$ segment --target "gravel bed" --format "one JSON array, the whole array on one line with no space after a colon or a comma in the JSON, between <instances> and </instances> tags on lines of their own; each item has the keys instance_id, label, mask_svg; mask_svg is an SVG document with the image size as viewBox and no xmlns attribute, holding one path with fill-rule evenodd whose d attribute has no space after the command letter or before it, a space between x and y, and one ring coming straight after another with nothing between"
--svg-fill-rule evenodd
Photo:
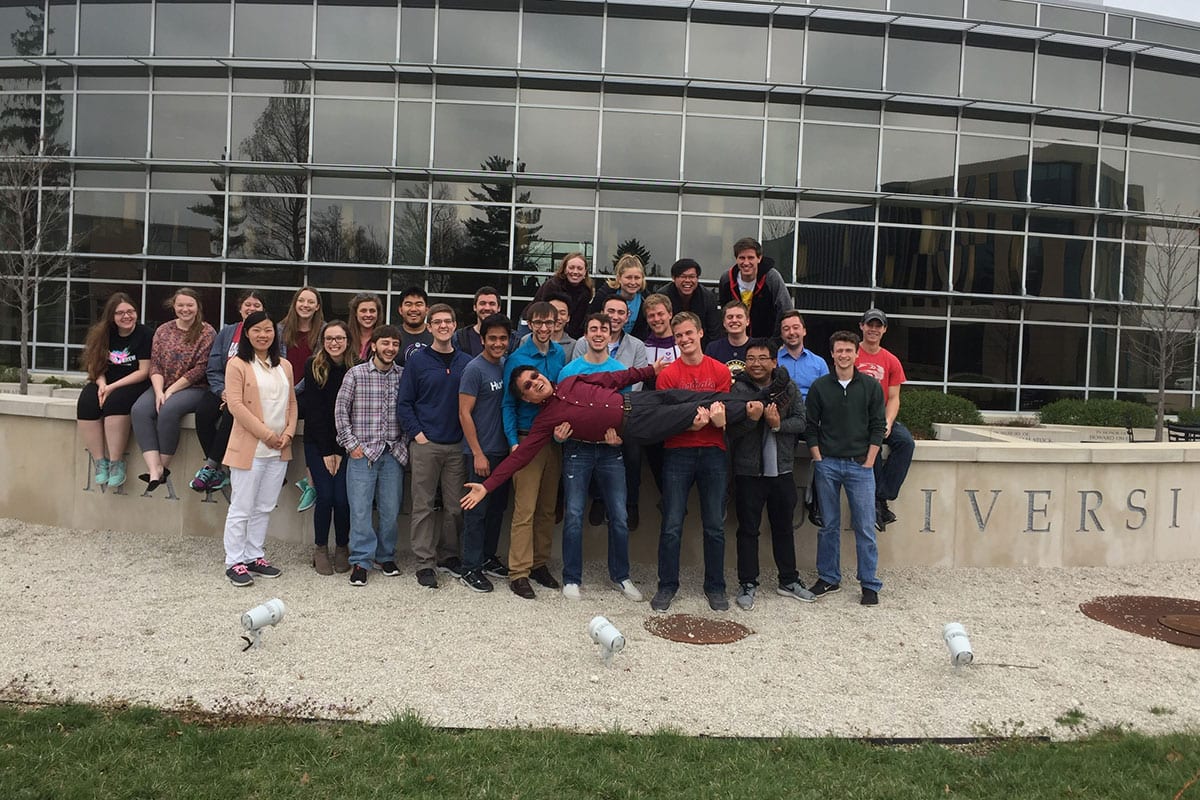
<instances>
[{"instance_id":1,"label":"gravel bed","mask_svg":"<svg viewBox=\"0 0 1200 800\"><path fill-rule=\"evenodd\" d=\"M1082 616L1077 604L1102 594L1152 594L1200 599L1200 561L1119 568L882 569L881 606L861 607L854 582L813 605L778 596L765 580L755 609L714 615L746 623L755 633L730 645L698 646L668 642L645 631L648 603L631 603L609 588L602 561L588 563L580 603L542 589L534 603L517 598L502 584L486 596L445 580L437 591L417 586L409 560L398 579L373 573L367 588L352 588L345 575L317 576L308 564L306 548L270 543L269 557L286 572L280 579L237 590L223 578L221 539L51 528L0 518L0 699L109 701L378 721L411 709L433 724L455 727L519 727L648 732L666 728L694 735L735 736L967 737L985 735L1045 735L1063 739L1115 724L1150 733L1200 730L1200 651L1124 633ZM242 652L240 613L275 596L288 605L285 621L264 634L264 648ZM606 668L585 630L595 614L605 614L626 636L626 648ZM946 621L961 621L970 635L976 663L958 671L951 666L940 628ZM673 611L713 616L702 597L698 571L686 571ZM635 564L633 577L649 597L654 585L654 568ZM762 556L769 579L769 545Z\"/></svg>"}]
</instances>

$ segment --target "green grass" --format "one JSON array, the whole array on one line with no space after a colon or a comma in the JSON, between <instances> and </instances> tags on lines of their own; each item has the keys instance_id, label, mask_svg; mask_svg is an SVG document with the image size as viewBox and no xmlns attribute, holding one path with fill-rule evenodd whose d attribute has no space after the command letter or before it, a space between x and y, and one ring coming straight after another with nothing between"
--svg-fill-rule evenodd
<instances>
[{"instance_id":1,"label":"green grass","mask_svg":"<svg viewBox=\"0 0 1200 800\"><path fill-rule=\"evenodd\" d=\"M1172 798L1200 771L1200 736L1178 735L1150 737L1109 729L1072 743L1014 740L955 746L929 744L886 746L836 739L716 739L689 737L670 732L638 737L617 732L589 735L540 730L445 731L431 728L410 714L382 724L247 721L229 717L188 719L151 709L114 710L74 705L33 709L0 705L0 796L3 800L94 798L541 798L872 798ZM1200 799L1200 785L1183 791L1184 800Z\"/></svg>"}]
</instances>

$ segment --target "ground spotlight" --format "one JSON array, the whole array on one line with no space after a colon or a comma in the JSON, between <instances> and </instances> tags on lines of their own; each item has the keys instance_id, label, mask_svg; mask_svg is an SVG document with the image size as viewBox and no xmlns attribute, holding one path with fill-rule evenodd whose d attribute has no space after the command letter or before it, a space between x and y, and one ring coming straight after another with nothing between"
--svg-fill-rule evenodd
<instances>
[{"instance_id":1,"label":"ground spotlight","mask_svg":"<svg viewBox=\"0 0 1200 800\"><path fill-rule=\"evenodd\" d=\"M971 645L964 627L960 623L953 622L944 624L943 637L949 650L952 666L959 667L969 665L974 660Z\"/></svg>"},{"instance_id":2,"label":"ground spotlight","mask_svg":"<svg viewBox=\"0 0 1200 800\"><path fill-rule=\"evenodd\" d=\"M244 613L241 617L241 625L251 636L241 636L247 644L243 651L260 646L262 629L268 625L277 625L285 615L286 607L281 599L275 598L257 606Z\"/></svg>"},{"instance_id":3,"label":"ground spotlight","mask_svg":"<svg viewBox=\"0 0 1200 800\"><path fill-rule=\"evenodd\" d=\"M606 665L610 664L613 656L622 650L625 644L625 639L618 629L606 618L602 616L596 616L588 623L588 632L593 641L601 647L601 655Z\"/></svg>"}]
</instances>

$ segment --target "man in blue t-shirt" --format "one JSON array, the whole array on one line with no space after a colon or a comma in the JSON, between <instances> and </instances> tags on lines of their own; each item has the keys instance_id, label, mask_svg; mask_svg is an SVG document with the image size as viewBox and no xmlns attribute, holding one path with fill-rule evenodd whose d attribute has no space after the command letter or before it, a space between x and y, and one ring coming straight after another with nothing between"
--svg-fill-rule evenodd
<instances>
[{"instance_id":1,"label":"man in blue t-shirt","mask_svg":"<svg viewBox=\"0 0 1200 800\"><path fill-rule=\"evenodd\" d=\"M512 323L505 315L495 314L482 319L479 334L483 350L464 369L458 396L458 417L463 430L465 471L468 482L479 482L488 476L493 468L508 455L509 449L504 435L501 405L504 393L504 361L510 345ZM502 519L508 501L509 485L506 481L477 506L465 512L462 548L464 573L459 581L474 591L489 592L494 588L487 576L508 578L508 570L497 554Z\"/></svg>"},{"instance_id":2,"label":"man in blue t-shirt","mask_svg":"<svg viewBox=\"0 0 1200 800\"><path fill-rule=\"evenodd\" d=\"M726 365L730 371L732 378L737 376L745 367L746 350L749 342L748 329L749 315L744 304L738 300L731 300L722 307L723 322L725 337L715 339L706 345L704 354Z\"/></svg>"}]
</instances>

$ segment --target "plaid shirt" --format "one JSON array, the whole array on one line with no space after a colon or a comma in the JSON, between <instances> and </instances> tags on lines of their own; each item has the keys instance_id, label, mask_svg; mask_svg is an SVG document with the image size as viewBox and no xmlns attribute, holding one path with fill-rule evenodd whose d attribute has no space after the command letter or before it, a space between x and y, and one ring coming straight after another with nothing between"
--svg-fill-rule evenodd
<instances>
[{"instance_id":1,"label":"plaid shirt","mask_svg":"<svg viewBox=\"0 0 1200 800\"><path fill-rule=\"evenodd\" d=\"M408 464L407 440L398 422L396 411L397 394L402 368L394 365L386 373L376 368L373 357L364 363L351 368L345 376L334 407L334 419L338 442L348 453L361 446L365 458L371 463L375 462L388 449L403 466Z\"/></svg>"}]
</instances>

